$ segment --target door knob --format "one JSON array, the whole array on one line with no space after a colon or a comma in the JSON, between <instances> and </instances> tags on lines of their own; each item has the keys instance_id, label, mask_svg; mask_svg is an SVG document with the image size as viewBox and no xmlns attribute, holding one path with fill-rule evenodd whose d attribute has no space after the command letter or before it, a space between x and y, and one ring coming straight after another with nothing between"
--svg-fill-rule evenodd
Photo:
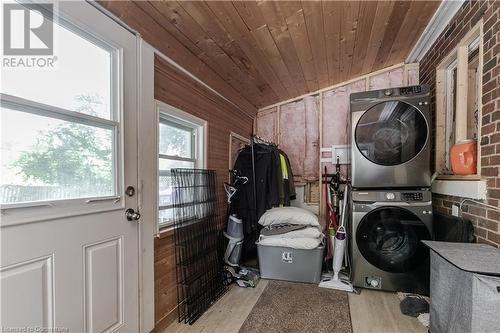
<instances>
[{"instance_id":1,"label":"door knob","mask_svg":"<svg viewBox=\"0 0 500 333\"><path fill-rule=\"evenodd\" d=\"M134 209L130 208L125 211L125 215L128 221L136 221L140 219L141 215L139 212L134 211Z\"/></svg>"}]
</instances>

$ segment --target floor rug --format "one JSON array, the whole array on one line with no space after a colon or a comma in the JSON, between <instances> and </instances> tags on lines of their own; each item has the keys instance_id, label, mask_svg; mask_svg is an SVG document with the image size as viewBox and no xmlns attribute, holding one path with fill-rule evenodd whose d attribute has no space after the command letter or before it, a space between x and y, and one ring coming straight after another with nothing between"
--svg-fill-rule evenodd
<instances>
[{"instance_id":1,"label":"floor rug","mask_svg":"<svg viewBox=\"0 0 500 333\"><path fill-rule=\"evenodd\" d=\"M314 284L305 284L271 280L241 327L239 333L263 332L316 333L324 332L332 333L336 332L347 333L352 332L347 292L321 288Z\"/></svg>"}]
</instances>

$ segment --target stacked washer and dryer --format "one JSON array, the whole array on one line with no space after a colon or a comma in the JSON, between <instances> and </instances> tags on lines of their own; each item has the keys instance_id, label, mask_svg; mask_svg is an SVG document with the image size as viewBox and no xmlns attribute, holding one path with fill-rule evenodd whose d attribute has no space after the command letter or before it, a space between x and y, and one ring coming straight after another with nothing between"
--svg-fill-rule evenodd
<instances>
[{"instance_id":1,"label":"stacked washer and dryer","mask_svg":"<svg viewBox=\"0 0 500 333\"><path fill-rule=\"evenodd\" d=\"M429 86L412 86L364 92L351 94L351 174L352 190L351 197L350 250L352 261L352 274L354 286L375 289L424 293L428 293L429 252L420 240L432 240L432 216L430 156L431 115L429 108Z\"/></svg>"}]
</instances>

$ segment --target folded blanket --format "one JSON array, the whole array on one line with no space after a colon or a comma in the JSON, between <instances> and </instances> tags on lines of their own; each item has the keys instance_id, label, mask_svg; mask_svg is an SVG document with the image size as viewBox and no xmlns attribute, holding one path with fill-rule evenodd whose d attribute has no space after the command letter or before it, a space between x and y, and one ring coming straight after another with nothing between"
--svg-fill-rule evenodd
<instances>
[{"instance_id":1,"label":"folded blanket","mask_svg":"<svg viewBox=\"0 0 500 333\"><path fill-rule=\"evenodd\" d=\"M292 238L270 237L265 238L261 238L259 241L259 245L270 246L287 247L295 249L299 249L310 250L316 248L322 244L322 238Z\"/></svg>"},{"instance_id":2,"label":"folded blanket","mask_svg":"<svg viewBox=\"0 0 500 333\"><path fill-rule=\"evenodd\" d=\"M298 226L302 228L296 229L291 230L285 227L284 228L270 229L262 229L260 235L260 239L269 238L319 238L324 234L320 231L318 227L314 227Z\"/></svg>"},{"instance_id":3,"label":"folded blanket","mask_svg":"<svg viewBox=\"0 0 500 333\"><path fill-rule=\"evenodd\" d=\"M292 231L304 229L308 226L302 225L275 225L261 229L260 235L264 236L268 236L279 235L288 233Z\"/></svg>"}]
</instances>

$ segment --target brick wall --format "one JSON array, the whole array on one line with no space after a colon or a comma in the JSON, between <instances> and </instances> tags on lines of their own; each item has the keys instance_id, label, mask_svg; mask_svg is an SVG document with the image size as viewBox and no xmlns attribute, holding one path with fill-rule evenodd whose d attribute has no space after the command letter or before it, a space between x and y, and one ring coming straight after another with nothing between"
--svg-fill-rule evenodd
<instances>
[{"instance_id":1,"label":"brick wall","mask_svg":"<svg viewBox=\"0 0 500 333\"><path fill-rule=\"evenodd\" d=\"M500 164L500 29L500 1L467 1L462 7L420 63L420 83L431 85L431 108L435 119L435 95L436 67L478 21L483 17L483 67L482 126L480 130L482 175L487 182L488 193L487 198L488 204L500 207L500 178L499 174ZM469 219L473 222L478 242L487 243L500 248L500 213L478 205L464 205L464 217ZM452 204L458 204L463 198L450 196L434 195L434 205L435 211L450 215Z\"/></svg>"}]
</instances>

